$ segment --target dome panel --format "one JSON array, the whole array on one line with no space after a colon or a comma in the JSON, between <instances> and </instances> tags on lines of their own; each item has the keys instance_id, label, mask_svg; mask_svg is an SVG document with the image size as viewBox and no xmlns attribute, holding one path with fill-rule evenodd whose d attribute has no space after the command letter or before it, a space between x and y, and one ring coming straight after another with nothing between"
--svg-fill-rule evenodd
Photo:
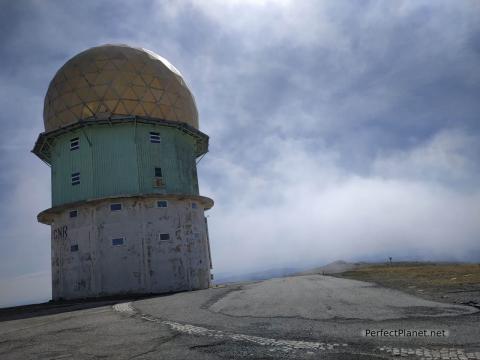
<instances>
[{"instance_id":1,"label":"dome panel","mask_svg":"<svg viewBox=\"0 0 480 360\"><path fill-rule=\"evenodd\" d=\"M84 120L104 119L116 115L136 115L186 123L198 129L198 115L194 98L177 69L164 58L148 50L135 48L123 45L105 45L86 50L70 59L56 74L50 83L44 102L44 122L46 131L51 131Z\"/></svg>"}]
</instances>

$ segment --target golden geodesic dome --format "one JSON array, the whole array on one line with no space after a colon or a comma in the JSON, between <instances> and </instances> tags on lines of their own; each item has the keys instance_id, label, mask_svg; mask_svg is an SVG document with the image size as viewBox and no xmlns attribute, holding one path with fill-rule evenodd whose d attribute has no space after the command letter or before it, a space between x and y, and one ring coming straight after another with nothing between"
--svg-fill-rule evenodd
<instances>
[{"instance_id":1,"label":"golden geodesic dome","mask_svg":"<svg viewBox=\"0 0 480 360\"><path fill-rule=\"evenodd\" d=\"M120 45L104 45L91 48L73 57L60 68L50 83L45 99L44 108L44 123L46 131L54 130L84 119L105 119L117 115L136 115L186 123L198 129L198 115L194 98L178 70L165 59L149 50Z\"/></svg>"}]
</instances>

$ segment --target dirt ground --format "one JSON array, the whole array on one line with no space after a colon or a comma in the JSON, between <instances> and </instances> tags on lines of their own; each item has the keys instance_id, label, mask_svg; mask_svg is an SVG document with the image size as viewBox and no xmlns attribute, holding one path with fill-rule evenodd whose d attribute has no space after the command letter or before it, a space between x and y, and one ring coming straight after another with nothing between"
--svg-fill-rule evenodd
<instances>
[{"instance_id":1,"label":"dirt ground","mask_svg":"<svg viewBox=\"0 0 480 360\"><path fill-rule=\"evenodd\" d=\"M385 287L397 289L423 298L443 302L470 305L480 308L480 264L424 263L404 262L406 263L395 262L383 264L365 264L355 269L336 274L331 274L334 276L370 282L378 284Z\"/></svg>"}]
</instances>

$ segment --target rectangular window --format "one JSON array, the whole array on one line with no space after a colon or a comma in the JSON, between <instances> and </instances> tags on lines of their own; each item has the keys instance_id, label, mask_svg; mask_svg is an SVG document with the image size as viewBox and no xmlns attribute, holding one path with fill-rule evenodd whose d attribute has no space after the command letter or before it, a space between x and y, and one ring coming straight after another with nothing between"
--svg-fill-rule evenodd
<instances>
[{"instance_id":1,"label":"rectangular window","mask_svg":"<svg viewBox=\"0 0 480 360\"><path fill-rule=\"evenodd\" d=\"M77 252L79 249L78 245L76 243L75 245L71 245L71 252Z\"/></svg>"},{"instance_id":2,"label":"rectangular window","mask_svg":"<svg viewBox=\"0 0 480 360\"><path fill-rule=\"evenodd\" d=\"M110 210L113 211L121 211L122 209L122 204L120 203L114 203L116 204L111 204L110 206Z\"/></svg>"},{"instance_id":3,"label":"rectangular window","mask_svg":"<svg viewBox=\"0 0 480 360\"><path fill-rule=\"evenodd\" d=\"M157 201L157 207L160 208L164 208L168 207L168 202L165 200L161 200Z\"/></svg>"},{"instance_id":4,"label":"rectangular window","mask_svg":"<svg viewBox=\"0 0 480 360\"><path fill-rule=\"evenodd\" d=\"M71 210L69 213L69 217L72 218L73 218L78 216L78 211L76 210Z\"/></svg>"},{"instance_id":5,"label":"rectangular window","mask_svg":"<svg viewBox=\"0 0 480 360\"><path fill-rule=\"evenodd\" d=\"M197 209L197 203L194 202L190 205L192 205L192 209Z\"/></svg>"},{"instance_id":6,"label":"rectangular window","mask_svg":"<svg viewBox=\"0 0 480 360\"><path fill-rule=\"evenodd\" d=\"M71 183L72 185L76 185L80 184L80 172L75 172L77 173L72 173L71 176Z\"/></svg>"},{"instance_id":7,"label":"rectangular window","mask_svg":"<svg viewBox=\"0 0 480 360\"><path fill-rule=\"evenodd\" d=\"M159 234L160 241L168 241L170 238L169 233L163 233Z\"/></svg>"},{"instance_id":8,"label":"rectangular window","mask_svg":"<svg viewBox=\"0 0 480 360\"><path fill-rule=\"evenodd\" d=\"M153 143L160 143L160 134L157 132L150 132L150 142Z\"/></svg>"},{"instance_id":9,"label":"rectangular window","mask_svg":"<svg viewBox=\"0 0 480 360\"><path fill-rule=\"evenodd\" d=\"M162 177L162 169L159 167L155 167L155 177Z\"/></svg>"},{"instance_id":10,"label":"rectangular window","mask_svg":"<svg viewBox=\"0 0 480 360\"><path fill-rule=\"evenodd\" d=\"M123 237L121 238L113 238L112 241L112 245L115 246L119 246L124 244L124 239Z\"/></svg>"},{"instance_id":11,"label":"rectangular window","mask_svg":"<svg viewBox=\"0 0 480 360\"><path fill-rule=\"evenodd\" d=\"M78 150L79 148L79 138L77 137L70 140L70 151Z\"/></svg>"}]
</instances>

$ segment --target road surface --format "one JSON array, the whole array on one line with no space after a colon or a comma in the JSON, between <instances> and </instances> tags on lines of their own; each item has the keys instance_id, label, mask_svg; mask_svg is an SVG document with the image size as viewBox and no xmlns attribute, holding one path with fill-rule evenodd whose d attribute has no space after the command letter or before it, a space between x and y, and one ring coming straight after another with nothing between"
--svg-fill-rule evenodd
<instances>
[{"instance_id":1,"label":"road surface","mask_svg":"<svg viewBox=\"0 0 480 360\"><path fill-rule=\"evenodd\" d=\"M376 358L439 359L480 359L480 316L477 308L428 301L394 290L386 289L369 283L318 275L302 276L274 279L253 283L236 284L204 290L162 296L136 301L123 301L113 305L43 316L35 316L24 319L0 322L0 359L97 359L101 358L124 359L368 359Z\"/></svg>"}]
</instances>

